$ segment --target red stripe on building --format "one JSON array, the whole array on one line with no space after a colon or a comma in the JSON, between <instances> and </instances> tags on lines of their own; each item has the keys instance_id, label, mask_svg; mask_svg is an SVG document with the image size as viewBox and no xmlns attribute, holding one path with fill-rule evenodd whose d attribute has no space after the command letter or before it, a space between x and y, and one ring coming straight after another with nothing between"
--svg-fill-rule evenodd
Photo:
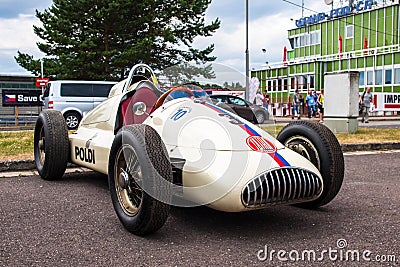
<instances>
[{"instance_id":1,"label":"red stripe on building","mask_svg":"<svg viewBox=\"0 0 400 267\"><path fill-rule=\"evenodd\" d=\"M384 107L388 109L392 108L395 109L400 109L400 104L385 104Z\"/></svg>"}]
</instances>

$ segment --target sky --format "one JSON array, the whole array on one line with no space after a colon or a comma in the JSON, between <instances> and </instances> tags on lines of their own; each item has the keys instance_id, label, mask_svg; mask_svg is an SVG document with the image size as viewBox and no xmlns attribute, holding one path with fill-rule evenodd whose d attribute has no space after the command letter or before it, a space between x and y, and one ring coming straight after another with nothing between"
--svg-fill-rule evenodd
<instances>
[{"instance_id":1,"label":"sky","mask_svg":"<svg viewBox=\"0 0 400 267\"><path fill-rule=\"evenodd\" d=\"M304 2L304 16L316 13L329 11L331 7L327 6L323 0L290 0L294 5L282 0L249 0L249 44L250 68L259 69L263 64L282 61L284 46L289 46L287 39L287 31L296 27L295 20L301 18L302 10L299 6ZM33 33L33 25L40 25L39 21L35 16L35 10L42 11L51 6L52 0L0 0L0 74L13 74L17 73L26 74L27 72L17 64L14 58L19 51L33 55L35 59L44 57L35 44L41 40ZM201 49L212 43L216 45L212 55L217 57L216 62L238 70L244 73L245 67L245 22L246 0L213 0L206 13L206 21L210 22L218 17L221 21L221 26L212 37L197 37L194 41L195 47ZM266 52L262 53L264 48Z\"/></svg>"}]
</instances>

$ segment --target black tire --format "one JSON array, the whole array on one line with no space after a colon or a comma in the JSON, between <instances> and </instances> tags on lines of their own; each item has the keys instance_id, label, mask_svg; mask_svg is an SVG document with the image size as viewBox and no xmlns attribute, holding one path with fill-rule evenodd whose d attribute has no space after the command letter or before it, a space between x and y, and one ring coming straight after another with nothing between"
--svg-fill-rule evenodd
<instances>
[{"instance_id":1,"label":"black tire","mask_svg":"<svg viewBox=\"0 0 400 267\"><path fill-rule=\"evenodd\" d=\"M319 123L315 123L307 121L296 121L285 126L277 136L278 140L287 147L297 152L310 160L319 170L323 179L323 191L319 198L310 202L299 204L298 206L310 208L315 208L329 203L338 193L342 184L344 176L344 160L342 151L339 143L334 134L325 126Z\"/></svg>"},{"instance_id":2,"label":"black tire","mask_svg":"<svg viewBox=\"0 0 400 267\"><path fill-rule=\"evenodd\" d=\"M73 130L77 129L82 118L82 116L77 112L73 111L69 111L64 114L65 121L67 126L69 130Z\"/></svg>"},{"instance_id":3,"label":"black tire","mask_svg":"<svg viewBox=\"0 0 400 267\"><path fill-rule=\"evenodd\" d=\"M254 121L258 124L262 124L265 120L265 114L264 116L263 112L256 112L255 115L256 121Z\"/></svg>"},{"instance_id":4,"label":"black tire","mask_svg":"<svg viewBox=\"0 0 400 267\"><path fill-rule=\"evenodd\" d=\"M157 132L149 126L140 124L123 127L116 135L110 152L108 180L113 205L119 219L125 228L131 233L142 236L156 231L163 226L168 217L170 208L168 204L171 198L172 172L170 161L165 146Z\"/></svg>"},{"instance_id":5,"label":"black tire","mask_svg":"<svg viewBox=\"0 0 400 267\"><path fill-rule=\"evenodd\" d=\"M40 113L35 125L34 136L34 155L36 167L40 176L46 180L56 180L62 177L66 169L69 157L69 145L68 130L64 119L62 115L59 111L51 110L45 110Z\"/></svg>"}]
</instances>

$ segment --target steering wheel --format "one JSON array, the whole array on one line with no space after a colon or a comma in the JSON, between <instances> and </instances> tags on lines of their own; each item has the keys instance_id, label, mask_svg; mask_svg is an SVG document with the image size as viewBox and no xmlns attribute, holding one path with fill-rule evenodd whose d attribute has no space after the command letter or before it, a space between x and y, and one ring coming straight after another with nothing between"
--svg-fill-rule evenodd
<instances>
[{"instance_id":1,"label":"steering wheel","mask_svg":"<svg viewBox=\"0 0 400 267\"><path fill-rule=\"evenodd\" d=\"M194 96L193 92L187 88L183 87L177 87L169 90L162 95L161 96L157 101L154 106L153 109L154 110L158 109L164 102L165 100L171 93L179 91L187 93L192 97Z\"/></svg>"}]
</instances>

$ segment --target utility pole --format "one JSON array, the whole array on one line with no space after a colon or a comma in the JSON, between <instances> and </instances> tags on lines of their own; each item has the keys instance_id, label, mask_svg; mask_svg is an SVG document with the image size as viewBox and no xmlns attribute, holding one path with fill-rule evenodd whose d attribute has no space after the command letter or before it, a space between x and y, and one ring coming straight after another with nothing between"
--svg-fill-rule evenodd
<instances>
[{"instance_id":1,"label":"utility pole","mask_svg":"<svg viewBox=\"0 0 400 267\"><path fill-rule=\"evenodd\" d=\"M249 46L249 40L248 25L249 15L248 0L246 0L246 48L245 52L246 62L246 80L245 99L248 100L249 100Z\"/></svg>"}]
</instances>

